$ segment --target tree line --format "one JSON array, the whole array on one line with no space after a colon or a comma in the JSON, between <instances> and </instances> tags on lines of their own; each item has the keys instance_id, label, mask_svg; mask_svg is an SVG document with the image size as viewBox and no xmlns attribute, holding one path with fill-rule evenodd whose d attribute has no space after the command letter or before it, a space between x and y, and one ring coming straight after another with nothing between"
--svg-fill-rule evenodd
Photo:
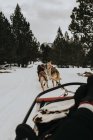
<instances>
[{"instance_id":1,"label":"tree line","mask_svg":"<svg viewBox=\"0 0 93 140\"><path fill-rule=\"evenodd\" d=\"M71 16L71 22L68 28L71 32L73 36L69 37L67 30L63 36L62 30L59 26L57 33L57 34L54 40L51 44L47 43L44 43L40 44L35 37L31 29L30 28L30 23L26 21L26 19L21 12L21 7L17 4L13 14L10 16L11 24L1 11L0 13L0 65L5 63L12 64L17 64L18 66L25 67L30 63L39 60L45 63L46 63L51 60L52 62L60 67L79 66L77 67L83 66L81 67L93 66L93 4L92 0L77 0L78 6L73 8Z\"/></svg>"},{"instance_id":2,"label":"tree line","mask_svg":"<svg viewBox=\"0 0 93 140\"><path fill-rule=\"evenodd\" d=\"M47 44L44 44L44 42L41 46L41 52L43 52L42 61L46 63L46 62L51 60L52 62L60 67L67 67L72 66L72 67L76 66L80 67L81 66L86 67L87 65L87 63L85 59L86 58L85 51L83 48L82 44L81 43L78 38L77 40L73 37L70 38L67 31L66 31L64 36L61 29L59 26L56 37L54 41L51 45L51 46Z\"/></svg>"}]
</instances>

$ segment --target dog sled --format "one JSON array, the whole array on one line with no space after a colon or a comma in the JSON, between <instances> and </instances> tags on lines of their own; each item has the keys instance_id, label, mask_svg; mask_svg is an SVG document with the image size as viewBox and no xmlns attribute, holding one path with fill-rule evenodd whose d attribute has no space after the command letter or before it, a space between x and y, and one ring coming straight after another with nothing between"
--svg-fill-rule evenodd
<instances>
[{"instance_id":1,"label":"dog sled","mask_svg":"<svg viewBox=\"0 0 93 140\"><path fill-rule=\"evenodd\" d=\"M60 123L60 121L62 122L69 113L71 109L74 105L74 99L73 97L76 90L80 85L84 84L85 83L76 82L72 82L74 83L69 83L63 84L53 88L47 90L42 92L36 97L26 115L22 123L18 125L15 131L16 132L16 136L15 140L50 140L50 139L52 140L52 138L56 130ZM34 109L38 108L37 109L36 113L33 118L34 123L34 127L30 126L27 122L31 114ZM58 91L56 90L60 90L60 92L64 92L60 95L56 96L53 96L53 92L57 91L56 92L56 95L57 95ZM48 94L50 95L46 96L44 96ZM52 97L51 95L52 92ZM37 106L36 108L34 107Z\"/></svg>"}]
</instances>

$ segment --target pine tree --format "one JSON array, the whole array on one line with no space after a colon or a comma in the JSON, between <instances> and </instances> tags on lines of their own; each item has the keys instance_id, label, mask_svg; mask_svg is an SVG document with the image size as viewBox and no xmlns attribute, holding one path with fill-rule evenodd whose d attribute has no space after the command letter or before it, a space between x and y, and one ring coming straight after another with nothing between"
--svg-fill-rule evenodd
<instances>
[{"instance_id":1,"label":"pine tree","mask_svg":"<svg viewBox=\"0 0 93 140\"><path fill-rule=\"evenodd\" d=\"M93 41L93 0L77 0L78 4L78 7L75 7L72 12L71 19L72 19L71 23L69 27L69 29L74 35L77 34L80 36L81 40L83 43L87 43L89 47L90 47Z\"/></svg>"},{"instance_id":2,"label":"pine tree","mask_svg":"<svg viewBox=\"0 0 93 140\"><path fill-rule=\"evenodd\" d=\"M56 37L54 41L54 45L55 44L60 41L64 39L62 31L60 27L59 26Z\"/></svg>"},{"instance_id":3,"label":"pine tree","mask_svg":"<svg viewBox=\"0 0 93 140\"><path fill-rule=\"evenodd\" d=\"M45 63L46 63L51 60L51 50L50 46L46 43L42 43L40 47L41 55L41 61Z\"/></svg>"},{"instance_id":4,"label":"pine tree","mask_svg":"<svg viewBox=\"0 0 93 140\"><path fill-rule=\"evenodd\" d=\"M66 30L65 35L64 37L66 41L69 41L69 36L67 31Z\"/></svg>"},{"instance_id":5,"label":"pine tree","mask_svg":"<svg viewBox=\"0 0 93 140\"><path fill-rule=\"evenodd\" d=\"M60 27L59 26L56 37L53 43L52 48L53 52L52 57L52 61L56 64L60 66L64 64L62 63L65 63L64 54L64 43L65 39L64 39L62 31Z\"/></svg>"},{"instance_id":6,"label":"pine tree","mask_svg":"<svg viewBox=\"0 0 93 140\"><path fill-rule=\"evenodd\" d=\"M39 50L40 44L34 36L34 34L32 40L32 41L30 45L32 46L30 48L31 50L30 54L29 52L30 56L30 60L34 62L38 60L39 56Z\"/></svg>"},{"instance_id":7,"label":"pine tree","mask_svg":"<svg viewBox=\"0 0 93 140\"><path fill-rule=\"evenodd\" d=\"M81 42L75 41L75 40L69 43L69 47L68 51L69 51L68 57L69 65L75 66L79 66L77 67L81 66L85 67L86 66L85 59L85 54L83 50L83 48ZM70 55L69 56L69 54L70 54Z\"/></svg>"},{"instance_id":8,"label":"pine tree","mask_svg":"<svg viewBox=\"0 0 93 140\"><path fill-rule=\"evenodd\" d=\"M12 35L11 27L9 22L2 12L0 12L0 63L3 64L4 62L11 63L14 61L15 47L15 41L13 33Z\"/></svg>"},{"instance_id":9,"label":"pine tree","mask_svg":"<svg viewBox=\"0 0 93 140\"><path fill-rule=\"evenodd\" d=\"M23 67L27 66L28 62L32 60L30 59L33 59L33 56L35 57L37 57L32 54L34 54L35 50L37 52L38 49L36 48L38 47L34 39L34 36L31 30L30 31L30 26L29 22L26 21L26 17L25 19L22 13L21 14L21 9L17 3L17 5L15 9L14 14L12 14L11 19L13 32L15 36L16 40L17 52L17 60L16 60L19 66L21 65ZM34 47L35 46L37 47Z\"/></svg>"}]
</instances>

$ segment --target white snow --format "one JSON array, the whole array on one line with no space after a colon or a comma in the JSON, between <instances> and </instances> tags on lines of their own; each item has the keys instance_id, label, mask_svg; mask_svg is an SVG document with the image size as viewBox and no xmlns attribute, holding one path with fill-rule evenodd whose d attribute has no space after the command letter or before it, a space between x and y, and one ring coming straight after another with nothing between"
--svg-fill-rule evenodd
<instances>
[{"instance_id":1,"label":"white snow","mask_svg":"<svg viewBox=\"0 0 93 140\"><path fill-rule=\"evenodd\" d=\"M0 140L14 140L15 136L15 132L16 126L22 122L27 112L35 98L42 90L40 84L38 80L37 71L37 64L39 63L37 63L32 66L27 68L14 68L11 70L8 71L11 73L0 73ZM86 82L87 78L86 77L78 76L77 73L82 73L86 71L90 71L89 67L85 69L81 68L62 68L64 69L59 68L60 73L62 78L61 83L76 82ZM51 82L51 80L49 85L51 89L52 86ZM57 90L56 95L58 92ZM31 119L30 121L32 121Z\"/></svg>"}]
</instances>

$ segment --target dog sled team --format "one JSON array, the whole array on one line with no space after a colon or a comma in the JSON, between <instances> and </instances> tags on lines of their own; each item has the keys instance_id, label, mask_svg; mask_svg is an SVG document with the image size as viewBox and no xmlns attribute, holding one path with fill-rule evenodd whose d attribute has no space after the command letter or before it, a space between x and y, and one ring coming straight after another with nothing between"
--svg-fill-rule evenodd
<instances>
[{"instance_id":1,"label":"dog sled team","mask_svg":"<svg viewBox=\"0 0 93 140\"><path fill-rule=\"evenodd\" d=\"M38 65L37 70L39 81L41 85L41 87L43 91L48 88L49 88L48 81L51 80L53 87L58 85L59 83L60 85L60 79L61 81L60 74L57 68L52 65L51 61L49 62L45 65L45 64Z\"/></svg>"}]
</instances>

